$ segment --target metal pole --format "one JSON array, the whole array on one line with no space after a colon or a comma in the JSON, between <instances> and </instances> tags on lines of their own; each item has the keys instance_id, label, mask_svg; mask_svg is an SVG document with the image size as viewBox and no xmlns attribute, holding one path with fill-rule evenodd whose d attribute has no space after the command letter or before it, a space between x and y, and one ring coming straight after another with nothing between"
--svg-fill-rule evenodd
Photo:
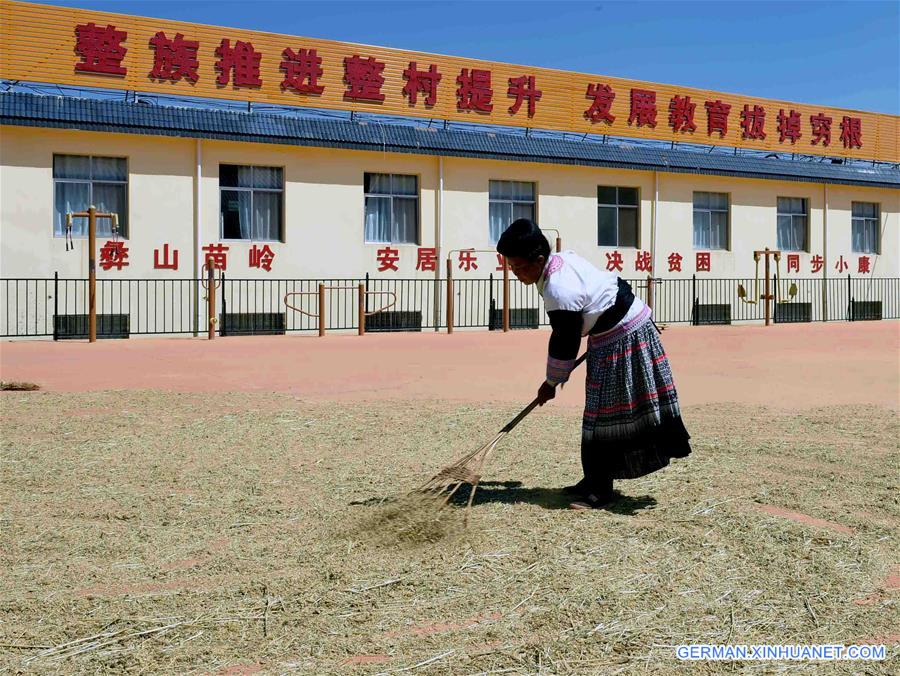
<instances>
[{"instance_id":1,"label":"metal pole","mask_svg":"<svg viewBox=\"0 0 900 676\"><path fill-rule=\"evenodd\" d=\"M454 319L453 315L454 309L454 294L452 272L451 260L448 256L447 261L447 299L446 303L447 311L447 333L452 335L453 331Z\"/></svg>"},{"instance_id":2,"label":"metal pole","mask_svg":"<svg viewBox=\"0 0 900 676\"><path fill-rule=\"evenodd\" d=\"M358 335L362 337L365 333L365 323L366 319L365 302L366 295L365 292L365 286L363 282L358 285L358 291L359 295L358 300L358 308L359 320Z\"/></svg>"},{"instance_id":3,"label":"metal pole","mask_svg":"<svg viewBox=\"0 0 900 676\"><path fill-rule=\"evenodd\" d=\"M215 337L216 314L215 305L215 263L208 265L207 274L207 288L208 322L208 339L212 341Z\"/></svg>"},{"instance_id":4,"label":"metal pole","mask_svg":"<svg viewBox=\"0 0 900 676\"><path fill-rule=\"evenodd\" d=\"M764 292L765 304L764 308L765 326L770 326L770 306L769 302L770 298L770 251L768 247L765 248L765 264L764 269L765 279Z\"/></svg>"},{"instance_id":5,"label":"metal pole","mask_svg":"<svg viewBox=\"0 0 900 676\"><path fill-rule=\"evenodd\" d=\"M221 285L222 291L221 303L222 311L222 321L219 327L219 336L226 336L226 320L227 312L226 289L226 282L224 268L220 275L219 281Z\"/></svg>"},{"instance_id":6,"label":"metal pole","mask_svg":"<svg viewBox=\"0 0 900 676\"><path fill-rule=\"evenodd\" d=\"M654 303L653 290L653 285L654 281L651 275L647 275L647 305L652 311Z\"/></svg>"},{"instance_id":7,"label":"metal pole","mask_svg":"<svg viewBox=\"0 0 900 676\"><path fill-rule=\"evenodd\" d=\"M502 312L503 322L503 331L507 333L510 329L510 311L509 307L510 299L510 286L509 269L505 258L504 257L503 266L503 308ZM559 242L559 238L557 238L557 245Z\"/></svg>"},{"instance_id":8,"label":"metal pole","mask_svg":"<svg viewBox=\"0 0 900 676\"><path fill-rule=\"evenodd\" d=\"M557 236L556 241L556 252L559 253L562 251L562 241L560 236Z\"/></svg>"},{"instance_id":9,"label":"metal pole","mask_svg":"<svg viewBox=\"0 0 900 676\"><path fill-rule=\"evenodd\" d=\"M95 267L96 263L95 259L96 237L96 210L95 206L91 205L88 210L88 245L89 267L89 342L93 343L97 341L96 293L96 271Z\"/></svg>"},{"instance_id":10,"label":"metal pole","mask_svg":"<svg viewBox=\"0 0 900 676\"><path fill-rule=\"evenodd\" d=\"M319 311L318 316L319 319L318 334L322 338L325 334L325 286L323 282L318 285L318 306Z\"/></svg>"},{"instance_id":11,"label":"metal pole","mask_svg":"<svg viewBox=\"0 0 900 676\"><path fill-rule=\"evenodd\" d=\"M53 329L53 340L58 341L58 308L59 282L58 271L54 271L54 306Z\"/></svg>"}]
</instances>

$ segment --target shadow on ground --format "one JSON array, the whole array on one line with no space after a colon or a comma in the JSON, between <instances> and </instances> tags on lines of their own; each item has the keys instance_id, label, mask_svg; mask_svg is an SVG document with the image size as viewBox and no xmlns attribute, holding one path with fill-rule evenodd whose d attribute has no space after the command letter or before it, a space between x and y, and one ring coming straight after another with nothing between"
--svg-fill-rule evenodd
<instances>
[{"instance_id":1,"label":"shadow on ground","mask_svg":"<svg viewBox=\"0 0 900 676\"><path fill-rule=\"evenodd\" d=\"M473 507L495 503L513 504L518 503L534 504L546 509L568 509L574 498L562 492L562 488L524 487L520 481L490 481L480 483L473 499ZM632 516L643 510L653 509L657 504L656 499L649 495L637 496L627 496L615 491L616 500L602 510L621 515ZM472 487L466 483L453 496L449 504L464 508L468 502ZM354 506L370 506L391 503L395 498L372 497L365 500L350 502Z\"/></svg>"}]
</instances>

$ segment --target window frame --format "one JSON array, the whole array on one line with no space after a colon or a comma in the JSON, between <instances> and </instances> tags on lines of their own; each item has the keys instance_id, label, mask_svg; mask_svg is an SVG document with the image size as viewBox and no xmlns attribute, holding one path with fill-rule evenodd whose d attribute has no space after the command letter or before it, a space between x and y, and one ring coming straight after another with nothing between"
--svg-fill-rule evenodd
<instances>
[{"instance_id":1,"label":"window frame","mask_svg":"<svg viewBox=\"0 0 900 676\"><path fill-rule=\"evenodd\" d=\"M641 223L640 219L641 211L641 191L639 186L630 186L598 185L597 188L597 247L616 248L622 247L625 248L639 250L641 249ZM599 242L600 212L600 208L614 208L616 215L616 244L604 244ZM621 239L620 233L619 212L622 208L635 210L635 243L633 247L629 245L623 245L619 243ZM623 189L630 190L635 190L637 196L635 205L625 204L620 203L619 191ZM601 203L599 192L600 188L614 189L616 192L616 204Z\"/></svg>"},{"instance_id":2,"label":"window frame","mask_svg":"<svg viewBox=\"0 0 900 676\"><path fill-rule=\"evenodd\" d=\"M731 251L732 245L731 234L732 236L731 215L732 201L730 192L722 192L707 190L694 190L692 193L692 216L691 220L692 230L692 249L696 251ZM696 236L694 220L694 215L698 210L709 214L710 230L711 235L713 213L725 213L725 221L724 246L720 247L701 247L696 244ZM698 208L696 205L696 196L699 194L716 195L724 195L728 206L724 209Z\"/></svg>"},{"instance_id":3,"label":"window frame","mask_svg":"<svg viewBox=\"0 0 900 676\"><path fill-rule=\"evenodd\" d=\"M286 226L285 167L276 165L254 164L237 164L229 162L219 162L219 173L218 177L219 189L219 206L218 210L219 220L219 241L226 242L245 242L282 243L286 242ZM253 213L253 192L279 193L282 195L279 213L280 220L279 227L279 237L275 239L259 239L252 237L253 224L251 221L251 238L225 238L224 233L224 224L222 210L222 190L250 192L250 208L251 220ZM279 169L281 173L281 188L231 187L223 187L221 183L222 166L244 167L254 169L258 168L271 169Z\"/></svg>"},{"instance_id":4,"label":"window frame","mask_svg":"<svg viewBox=\"0 0 900 676\"><path fill-rule=\"evenodd\" d=\"M854 253L881 255L881 202L873 202L851 201L851 230L850 234L851 244L851 251ZM854 243L855 239L853 230L856 221L863 221L864 224L870 221L874 222L874 234L875 240L873 249L861 250L855 248ZM855 217L853 214L853 206L859 204L873 205L875 208L875 214L874 218L864 217Z\"/></svg>"},{"instance_id":5,"label":"window frame","mask_svg":"<svg viewBox=\"0 0 900 676\"><path fill-rule=\"evenodd\" d=\"M422 201L421 197L422 183L420 174L374 171L363 171L363 236L365 245L377 245L420 246L422 241ZM366 201L369 197L376 198L389 198L391 202L391 241L369 240L366 231ZM414 241L410 242L394 240L395 231L394 212L394 198L403 199L416 199L416 224ZM374 193L366 192L366 175L389 176L391 185L391 193ZM394 176L410 177L415 179L416 183L415 196L394 193L393 180Z\"/></svg>"},{"instance_id":6,"label":"window frame","mask_svg":"<svg viewBox=\"0 0 900 676\"><path fill-rule=\"evenodd\" d=\"M530 205L532 212L531 220L536 221L538 198L538 182L531 180L503 179L492 179L488 178L488 241L491 246L496 246L497 241L493 241L492 234L490 230L490 210L491 204L509 204L512 211L516 205ZM533 196L531 200L502 199L495 199L491 197L491 183L529 183L532 187L532 194Z\"/></svg>"},{"instance_id":7,"label":"window frame","mask_svg":"<svg viewBox=\"0 0 900 676\"><path fill-rule=\"evenodd\" d=\"M53 186L53 207L51 217L53 221L51 228L54 238L66 238L65 225L62 233L57 234L55 221L56 207L56 183L88 185L88 205L94 204L94 184L115 185L123 185L125 189L124 219L120 217L119 227L120 231L115 235L124 240L128 240L130 235L130 181L129 156L121 156L67 153L58 153L54 152L51 159L51 179ZM55 161L57 157L76 157L87 158L91 177L87 179L56 178L54 174L55 170ZM125 162L125 181L93 179L93 162L94 158L122 160ZM72 240L86 240L89 236L86 229L84 235L72 233ZM100 235L99 231L101 220L98 220L98 236L106 237L108 235Z\"/></svg>"},{"instance_id":8,"label":"window frame","mask_svg":"<svg viewBox=\"0 0 900 676\"><path fill-rule=\"evenodd\" d=\"M776 247L781 251L793 253L810 253L810 248L811 231L810 224L810 201L808 197L785 195L780 195L776 197ZM793 229L794 217L802 217L806 219L805 234L804 232L805 247L797 249L782 247L778 239L779 235L778 228L778 216L791 216L791 228ZM781 212L779 209L779 200L801 199L803 206L803 212L799 214Z\"/></svg>"}]
</instances>

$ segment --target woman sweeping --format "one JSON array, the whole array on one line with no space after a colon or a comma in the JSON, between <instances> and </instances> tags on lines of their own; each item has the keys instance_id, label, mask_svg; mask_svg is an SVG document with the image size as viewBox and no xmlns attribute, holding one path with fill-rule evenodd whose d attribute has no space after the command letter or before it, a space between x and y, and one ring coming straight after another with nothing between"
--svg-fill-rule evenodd
<instances>
[{"instance_id":1,"label":"woman sweeping","mask_svg":"<svg viewBox=\"0 0 900 676\"><path fill-rule=\"evenodd\" d=\"M496 250L504 256L513 274L526 285L538 284L552 328L548 351L546 381L540 385L537 397L541 405L555 397L555 387L567 382L576 362L582 337L588 336L586 399L582 428L581 457L584 478L563 490L577 498L571 505L575 509L601 508L613 502L613 480L637 478L667 466L671 458L690 455L689 435L682 421L672 374L648 306L633 295L629 284L612 273L601 271L571 251L551 255L548 241L534 222L519 218L500 237Z\"/></svg>"}]
</instances>

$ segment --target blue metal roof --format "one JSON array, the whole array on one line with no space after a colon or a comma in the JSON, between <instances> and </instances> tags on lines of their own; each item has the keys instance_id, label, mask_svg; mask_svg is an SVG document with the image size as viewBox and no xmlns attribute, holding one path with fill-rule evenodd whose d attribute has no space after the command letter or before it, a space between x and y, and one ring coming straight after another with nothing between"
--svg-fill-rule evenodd
<instances>
[{"instance_id":1,"label":"blue metal roof","mask_svg":"<svg viewBox=\"0 0 900 676\"><path fill-rule=\"evenodd\" d=\"M48 96L16 92L0 93L0 124L112 132L405 153L658 171L674 173L705 174L777 180L900 188L900 170L889 165L833 164L830 160L811 162L672 149L640 147L529 135L418 127L374 121L319 119L263 113L191 108L85 98Z\"/></svg>"}]
</instances>

